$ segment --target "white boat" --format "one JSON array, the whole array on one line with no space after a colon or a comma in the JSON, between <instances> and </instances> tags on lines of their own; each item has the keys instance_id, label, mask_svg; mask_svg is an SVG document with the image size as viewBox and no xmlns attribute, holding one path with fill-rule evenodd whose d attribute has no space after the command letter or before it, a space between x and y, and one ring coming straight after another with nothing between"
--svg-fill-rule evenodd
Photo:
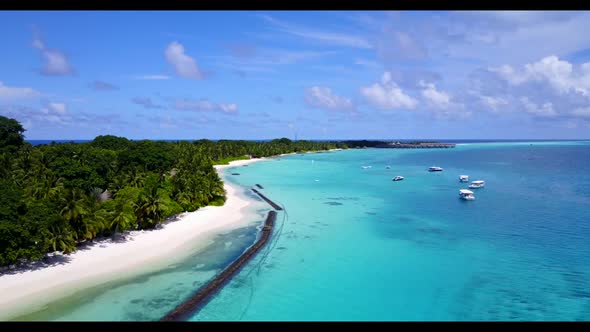
<instances>
[{"instance_id":1,"label":"white boat","mask_svg":"<svg viewBox=\"0 0 590 332\"><path fill-rule=\"evenodd\" d=\"M469 188L474 189L483 188L485 185L485 181L479 180L475 181L472 181L470 185L469 184Z\"/></svg>"},{"instance_id":2,"label":"white boat","mask_svg":"<svg viewBox=\"0 0 590 332\"><path fill-rule=\"evenodd\" d=\"M391 180L395 181L399 181L404 180L404 177L402 176L396 176Z\"/></svg>"},{"instance_id":3,"label":"white boat","mask_svg":"<svg viewBox=\"0 0 590 332\"><path fill-rule=\"evenodd\" d=\"M473 192L469 190L465 189L460 189L459 191L459 195L461 199L466 200L475 200L475 197Z\"/></svg>"},{"instance_id":4,"label":"white boat","mask_svg":"<svg viewBox=\"0 0 590 332\"><path fill-rule=\"evenodd\" d=\"M460 175L459 177L459 181L462 182L468 182L469 178L468 175Z\"/></svg>"},{"instance_id":5,"label":"white boat","mask_svg":"<svg viewBox=\"0 0 590 332\"><path fill-rule=\"evenodd\" d=\"M368 169L372 167L373 166L362 166L363 169Z\"/></svg>"},{"instance_id":6,"label":"white boat","mask_svg":"<svg viewBox=\"0 0 590 332\"><path fill-rule=\"evenodd\" d=\"M442 171L444 170L440 167L434 166L431 167L427 170L430 172Z\"/></svg>"}]
</instances>

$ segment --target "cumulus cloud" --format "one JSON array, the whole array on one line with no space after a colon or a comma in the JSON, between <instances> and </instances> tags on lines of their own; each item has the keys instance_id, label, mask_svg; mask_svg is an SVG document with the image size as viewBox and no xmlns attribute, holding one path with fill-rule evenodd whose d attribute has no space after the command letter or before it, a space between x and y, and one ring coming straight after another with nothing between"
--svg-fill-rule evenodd
<instances>
[{"instance_id":1,"label":"cumulus cloud","mask_svg":"<svg viewBox=\"0 0 590 332\"><path fill-rule=\"evenodd\" d=\"M160 105L155 104L149 97L134 97L132 100L133 103L140 105L147 109L163 109L164 107Z\"/></svg>"},{"instance_id":2,"label":"cumulus cloud","mask_svg":"<svg viewBox=\"0 0 590 332\"><path fill-rule=\"evenodd\" d=\"M49 110L57 114L63 115L66 114L67 111L66 106L64 103L60 103L50 102L48 105Z\"/></svg>"},{"instance_id":3,"label":"cumulus cloud","mask_svg":"<svg viewBox=\"0 0 590 332\"><path fill-rule=\"evenodd\" d=\"M517 113L524 113L536 118L588 119L584 110L588 107L590 96L590 63L575 64L560 59L556 56L552 55L541 58L537 61L519 66L504 65L481 70L478 74L476 79L470 81L471 88L468 92L479 99L484 107L492 112Z\"/></svg>"},{"instance_id":4,"label":"cumulus cloud","mask_svg":"<svg viewBox=\"0 0 590 332\"><path fill-rule=\"evenodd\" d=\"M90 88L91 88L97 91L111 91L120 89L118 87L114 85L103 81L97 81L99 80L95 81L90 84Z\"/></svg>"},{"instance_id":5,"label":"cumulus cloud","mask_svg":"<svg viewBox=\"0 0 590 332\"><path fill-rule=\"evenodd\" d=\"M498 68L491 68L492 71L496 73L510 84L516 86L531 82L537 82L546 83L560 94L565 94L573 92L579 93L590 98L590 62L584 63L579 66L577 72L573 65L567 61L561 60L556 55L550 55L534 63L527 64L521 69L515 69L509 65L505 65Z\"/></svg>"},{"instance_id":6,"label":"cumulus cloud","mask_svg":"<svg viewBox=\"0 0 590 332\"><path fill-rule=\"evenodd\" d=\"M6 85L0 81L0 100L6 100L21 99L35 97L42 95L37 91L28 87L11 87Z\"/></svg>"},{"instance_id":7,"label":"cumulus cloud","mask_svg":"<svg viewBox=\"0 0 590 332\"><path fill-rule=\"evenodd\" d=\"M59 103L45 103L39 108L16 106L12 106L0 107L0 114L12 118L16 119L25 125L27 129L34 128L35 132L28 132L34 136L42 135L51 134L55 134L55 127L75 129L84 128L80 133L87 133L94 130L98 136L105 127L116 126L128 126L127 120L121 119L119 114L108 114L104 113L98 114L83 111L69 112L66 106Z\"/></svg>"},{"instance_id":8,"label":"cumulus cloud","mask_svg":"<svg viewBox=\"0 0 590 332\"><path fill-rule=\"evenodd\" d=\"M198 79L202 79L203 77L202 73L199 69L195 60L191 57L185 53L185 50L183 45L175 41L168 45L165 51L165 55L166 59L170 64L174 66L176 73L180 76L185 78Z\"/></svg>"},{"instance_id":9,"label":"cumulus cloud","mask_svg":"<svg viewBox=\"0 0 590 332\"><path fill-rule=\"evenodd\" d=\"M403 109L413 109L417 106L418 101L403 92L401 88L392 80L392 76L390 72L386 71L382 76L381 82L378 82L366 87L361 87L360 92L362 96L366 99L369 104L376 108L384 110Z\"/></svg>"},{"instance_id":10,"label":"cumulus cloud","mask_svg":"<svg viewBox=\"0 0 590 332\"><path fill-rule=\"evenodd\" d=\"M47 126L47 124L54 125L62 125L75 124L75 119L67 112L67 108L64 103L50 102L44 102L40 108L25 107L19 106L10 106L0 107L0 114L8 117L15 118L31 127L40 127Z\"/></svg>"},{"instance_id":11,"label":"cumulus cloud","mask_svg":"<svg viewBox=\"0 0 590 332\"><path fill-rule=\"evenodd\" d=\"M424 110L432 112L437 118L462 118L462 119L470 117L473 113L469 110L466 110L463 101L459 102L450 94L437 88L435 84L421 80L418 85L421 87L421 95L424 102L423 104Z\"/></svg>"},{"instance_id":12,"label":"cumulus cloud","mask_svg":"<svg viewBox=\"0 0 590 332\"><path fill-rule=\"evenodd\" d=\"M545 102L543 105L539 106L531 101L526 97L521 97L520 100L522 103L526 112L539 116L544 117L553 117L558 115L556 111L553 108L553 104L550 102Z\"/></svg>"},{"instance_id":13,"label":"cumulus cloud","mask_svg":"<svg viewBox=\"0 0 590 332\"><path fill-rule=\"evenodd\" d=\"M73 67L69 63L66 55L62 52L58 50L48 48L42 40L38 31L34 29L34 36L32 44L34 48L38 49L43 58L45 62L44 67L40 70L41 74L51 76L59 76L72 75L74 71Z\"/></svg>"},{"instance_id":14,"label":"cumulus cloud","mask_svg":"<svg viewBox=\"0 0 590 332\"><path fill-rule=\"evenodd\" d=\"M314 86L305 90L305 102L310 106L314 108L322 109L330 111L355 111L355 106L351 99L349 98L339 96L333 93L331 89L327 87Z\"/></svg>"},{"instance_id":15,"label":"cumulus cloud","mask_svg":"<svg viewBox=\"0 0 590 332\"><path fill-rule=\"evenodd\" d=\"M451 105L451 96L445 92L437 90L435 83L427 83L423 81L420 81L419 85L424 88L421 92L424 99L431 105L437 108L446 109Z\"/></svg>"},{"instance_id":16,"label":"cumulus cloud","mask_svg":"<svg viewBox=\"0 0 590 332\"><path fill-rule=\"evenodd\" d=\"M173 106L178 110L194 111L205 112L218 112L226 114L238 114L238 105L234 103L215 103L208 100L208 99L203 98L198 100L188 99L177 100Z\"/></svg>"},{"instance_id":17,"label":"cumulus cloud","mask_svg":"<svg viewBox=\"0 0 590 332\"><path fill-rule=\"evenodd\" d=\"M508 100L507 102L506 98L493 96L482 95L478 95L479 98L481 102L482 102L494 112L498 112L508 105Z\"/></svg>"}]
</instances>

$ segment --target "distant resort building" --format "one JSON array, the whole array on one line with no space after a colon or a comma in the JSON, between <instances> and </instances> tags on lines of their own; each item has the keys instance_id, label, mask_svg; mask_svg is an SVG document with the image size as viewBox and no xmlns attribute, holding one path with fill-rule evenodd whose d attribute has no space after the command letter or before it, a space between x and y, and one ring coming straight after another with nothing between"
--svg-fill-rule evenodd
<instances>
[{"instance_id":1,"label":"distant resort building","mask_svg":"<svg viewBox=\"0 0 590 332\"><path fill-rule=\"evenodd\" d=\"M377 145L374 147L379 148L391 148L406 149L429 148L453 148L457 145L450 143L424 142L411 142L403 143L398 141L394 142Z\"/></svg>"}]
</instances>

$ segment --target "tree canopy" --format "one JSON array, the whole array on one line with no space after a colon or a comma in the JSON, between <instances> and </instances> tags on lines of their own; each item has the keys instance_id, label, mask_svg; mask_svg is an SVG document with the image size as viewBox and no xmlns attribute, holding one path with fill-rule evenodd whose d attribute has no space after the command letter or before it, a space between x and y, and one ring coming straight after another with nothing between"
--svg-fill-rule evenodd
<instances>
[{"instance_id":1,"label":"tree canopy","mask_svg":"<svg viewBox=\"0 0 590 332\"><path fill-rule=\"evenodd\" d=\"M284 138L263 142L239 140L226 140L214 141L203 139L192 142L136 141L110 135L99 136L89 143L54 143L46 145L32 146L24 141L24 129L17 120L0 117L0 266L38 259L51 251L73 252L80 243L102 236L112 236L128 230L152 228L169 217L184 211L192 211L208 205L221 205L226 201L223 183L212 165L250 157L265 157L286 153L346 148L346 144L335 142L294 141Z\"/></svg>"},{"instance_id":2,"label":"tree canopy","mask_svg":"<svg viewBox=\"0 0 590 332\"><path fill-rule=\"evenodd\" d=\"M22 126L17 120L8 118L0 115L0 152L13 152L17 149L24 144L24 136L23 134L25 130Z\"/></svg>"}]
</instances>

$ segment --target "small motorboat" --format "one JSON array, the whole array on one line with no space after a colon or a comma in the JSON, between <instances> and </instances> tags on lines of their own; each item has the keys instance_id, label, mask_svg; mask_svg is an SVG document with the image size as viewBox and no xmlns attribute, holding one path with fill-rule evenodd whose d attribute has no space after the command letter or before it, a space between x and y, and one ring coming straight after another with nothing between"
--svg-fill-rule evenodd
<instances>
[{"instance_id":1,"label":"small motorboat","mask_svg":"<svg viewBox=\"0 0 590 332\"><path fill-rule=\"evenodd\" d=\"M460 175L459 177L459 181L462 182L468 182L469 180L469 176L467 175Z\"/></svg>"},{"instance_id":2,"label":"small motorboat","mask_svg":"<svg viewBox=\"0 0 590 332\"><path fill-rule=\"evenodd\" d=\"M443 171L443 169L441 167L433 166L429 168L428 171L431 172Z\"/></svg>"},{"instance_id":3,"label":"small motorboat","mask_svg":"<svg viewBox=\"0 0 590 332\"><path fill-rule=\"evenodd\" d=\"M459 191L459 195L461 199L466 200L475 200L475 197L473 192L469 190L465 189L460 189Z\"/></svg>"},{"instance_id":4,"label":"small motorboat","mask_svg":"<svg viewBox=\"0 0 590 332\"><path fill-rule=\"evenodd\" d=\"M368 169L372 168L372 166L360 166L364 169Z\"/></svg>"},{"instance_id":5,"label":"small motorboat","mask_svg":"<svg viewBox=\"0 0 590 332\"><path fill-rule=\"evenodd\" d=\"M390 169L392 167L388 165L384 168L386 169Z\"/></svg>"},{"instance_id":6,"label":"small motorboat","mask_svg":"<svg viewBox=\"0 0 590 332\"><path fill-rule=\"evenodd\" d=\"M478 181L472 181L470 185L469 184L469 188L474 189L483 188L485 185L485 181L481 180L476 180Z\"/></svg>"},{"instance_id":7,"label":"small motorboat","mask_svg":"<svg viewBox=\"0 0 590 332\"><path fill-rule=\"evenodd\" d=\"M404 177L402 176L396 176L391 180L395 181L399 181L404 180Z\"/></svg>"}]
</instances>

